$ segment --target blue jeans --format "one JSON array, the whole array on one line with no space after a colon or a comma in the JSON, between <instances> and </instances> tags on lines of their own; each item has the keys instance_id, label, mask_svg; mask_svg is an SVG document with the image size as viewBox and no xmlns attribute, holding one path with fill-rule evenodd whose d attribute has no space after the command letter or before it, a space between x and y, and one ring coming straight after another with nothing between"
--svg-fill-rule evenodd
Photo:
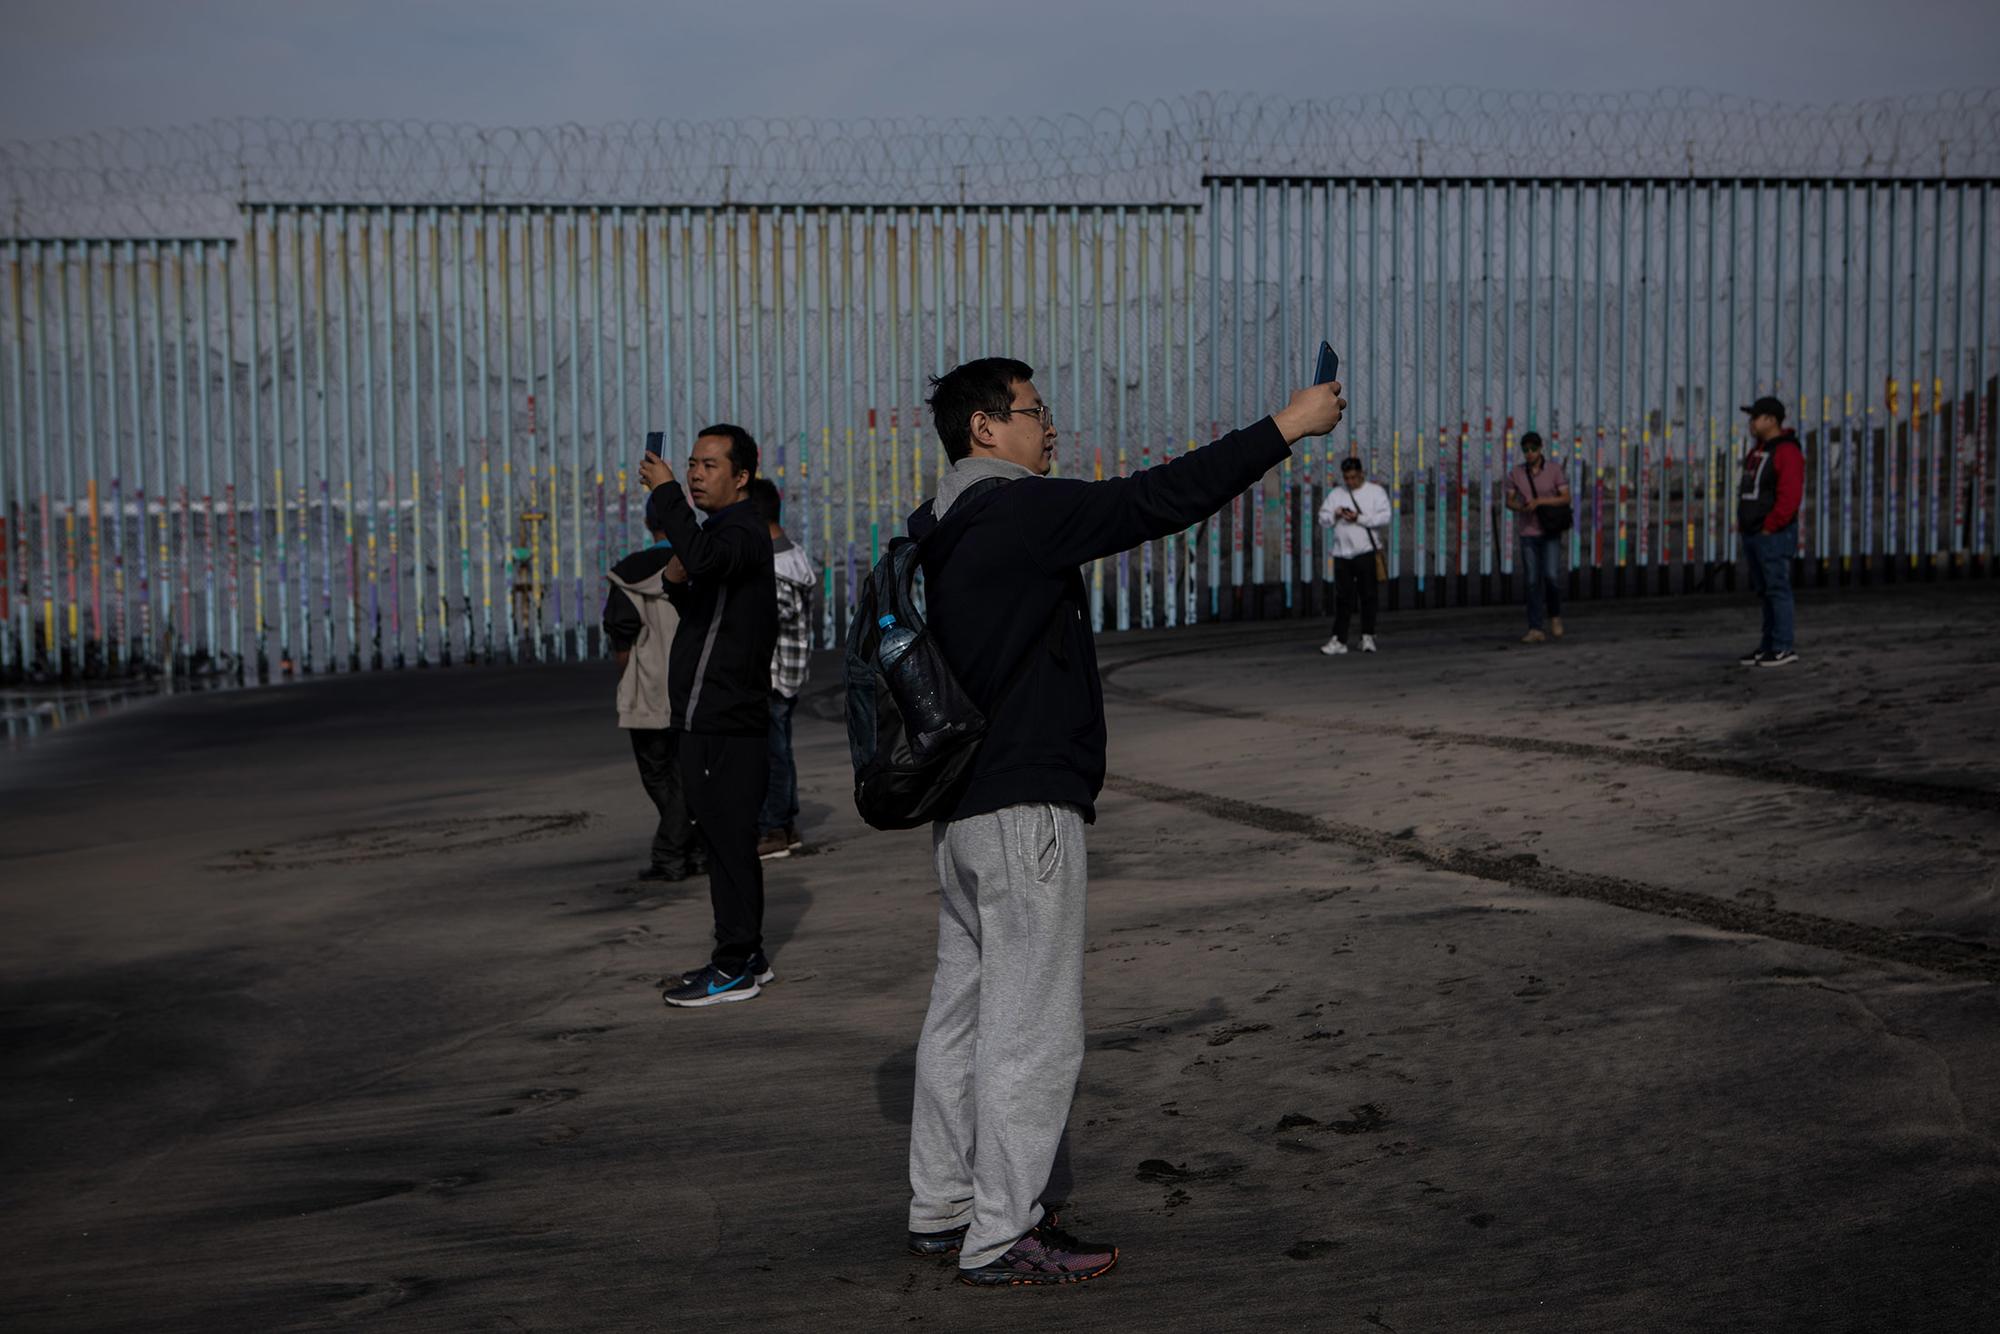
<instances>
[{"instance_id":1,"label":"blue jeans","mask_svg":"<svg viewBox=\"0 0 2000 1334\"><path fill-rule=\"evenodd\" d=\"M1759 652L1780 653L1793 651L1795 612L1791 580L1791 563L1796 550L1797 528L1795 523L1775 533L1754 532L1743 535L1743 550L1748 565L1750 588L1760 596L1762 603L1762 627Z\"/></svg>"},{"instance_id":2,"label":"blue jeans","mask_svg":"<svg viewBox=\"0 0 2000 1334\"><path fill-rule=\"evenodd\" d=\"M757 822L759 835L791 827L798 813L797 773L792 751L792 720L797 701L774 691L769 694L770 724L768 735L769 759L769 778Z\"/></svg>"},{"instance_id":3,"label":"blue jeans","mask_svg":"<svg viewBox=\"0 0 2000 1334\"><path fill-rule=\"evenodd\" d=\"M1546 630L1545 609L1547 617L1560 617L1562 613L1560 582L1561 552L1562 539L1558 536L1523 536L1518 537L1521 569L1526 582L1527 616L1530 629Z\"/></svg>"}]
</instances>

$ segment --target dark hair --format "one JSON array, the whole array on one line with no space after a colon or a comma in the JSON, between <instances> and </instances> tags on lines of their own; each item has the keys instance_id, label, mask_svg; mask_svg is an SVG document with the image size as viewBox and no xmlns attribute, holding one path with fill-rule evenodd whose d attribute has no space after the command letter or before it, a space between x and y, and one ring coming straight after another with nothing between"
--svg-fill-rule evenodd
<instances>
[{"instance_id":1,"label":"dark hair","mask_svg":"<svg viewBox=\"0 0 2000 1334\"><path fill-rule=\"evenodd\" d=\"M1520 447L1524 450L1532 446L1538 449L1543 446L1543 438L1538 432L1531 430L1523 433L1519 441Z\"/></svg>"},{"instance_id":2,"label":"dark hair","mask_svg":"<svg viewBox=\"0 0 2000 1334\"><path fill-rule=\"evenodd\" d=\"M955 463L970 454L970 418L976 411L1001 416L1012 407L1013 385L1033 379L1033 369L1022 361L1002 357L990 357L967 362L929 381L933 393L928 400L937 432L948 458Z\"/></svg>"},{"instance_id":3,"label":"dark hair","mask_svg":"<svg viewBox=\"0 0 2000 1334\"><path fill-rule=\"evenodd\" d=\"M1351 456L1342 460L1339 466L1341 472L1351 471L1364 471L1363 464L1358 457Z\"/></svg>"},{"instance_id":4,"label":"dark hair","mask_svg":"<svg viewBox=\"0 0 2000 1334\"><path fill-rule=\"evenodd\" d=\"M779 524L782 512L782 496L775 484L767 478L755 477L749 484L747 495L760 519L768 524Z\"/></svg>"},{"instance_id":5,"label":"dark hair","mask_svg":"<svg viewBox=\"0 0 2000 1334\"><path fill-rule=\"evenodd\" d=\"M759 459L759 447L749 432L740 426L728 423L720 423L702 428L697 434L697 439L704 437L726 438L730 443L729 455L733 471L746 471L754 478L757 474Z\"/></svg>"}]
</instances>

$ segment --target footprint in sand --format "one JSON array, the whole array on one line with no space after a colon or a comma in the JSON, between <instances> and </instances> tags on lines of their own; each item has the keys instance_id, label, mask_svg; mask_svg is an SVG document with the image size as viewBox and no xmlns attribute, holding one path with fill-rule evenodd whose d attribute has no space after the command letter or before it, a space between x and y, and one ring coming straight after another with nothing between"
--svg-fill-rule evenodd
<instances>
[{"instance_id":1,"label":"footprint in sand","mask_svg":"<svg viewBox=\"0 0 2000 1334\"><path fill-rule=\"evenodd\" d=\"M574 1088L530 1088L515 1095L517 1101L525 1106L511 1106L492 1110L484 1114L490 1117L507 1116L524 1110L531 1111L573 1100L581 1095L581 1090Z\"/></svg>"},{"instance_id":2,"label":"footprint in sand","mask_svg":"<svg viewBox=\"0 0 2000 1334\"><path fill-rule=\"evenodd\" d=\"M1349 1107L1349 1120L1338 1120L1328 1123L1328 1128L1337 1134L1350 1135L1370 1133L1388 1124L1387 1110L1375 1104L1367 1103Z\"/></svg>"},{"instance_id":3,"label":"footprint in sand","mask_svg":"<svg viewBox=\"0 0 2000 1334\"><path fill-rule=\"evenodd\" d=\"M436 1292L444 1285L438 1280L424 1276L406 1276L367 1282L336 1282L315 1285L319 1298L329 1304L341 1307L340 1318L349 1319L382 1312Z\"/></svg>"}]
</instances>

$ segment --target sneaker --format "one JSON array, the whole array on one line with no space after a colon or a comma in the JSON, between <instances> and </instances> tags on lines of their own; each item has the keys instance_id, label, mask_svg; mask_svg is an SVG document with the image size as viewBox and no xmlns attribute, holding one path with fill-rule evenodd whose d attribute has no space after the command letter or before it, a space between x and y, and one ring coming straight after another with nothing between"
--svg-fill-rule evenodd
<instances>
[{"instance_id":1,"label":"sneaker","mask_svg":"<svg viewBox=\"0 0 2000 1334\"><path fill-rule=\"evenodd\" d=\"M960 1252L969 1224L961 1224L956 1227L934 1232L909 1232L908 1237L908 1249L911 1255L928 1258L954 1255ZM1059 1221L1058 1206L1045 1205L1043 1224L1049 1226L1057 1226Z\"/></svg>"},{"instance_id":2,"label":"sneaker","mask_svg":"<svg viewBox=\"0 0 2000 1334\"><path fill-rule=\"evenodd\" d=\"M934 1232L908 1232L908 1249L910 1254L921 1257L940 1257L959 1253L969 1225L963 1223L953 1228Z\"/></svg>"},{"instance_id":3,"label":"sneaker","mask_svg":"<svg viewBox=\"0 0 2000 1334\"><path fill-rule=\"evenodd\" d=\"M1331 638L1321 646L1319 651L1323 654L1329 656L1334 656L1347 654L1349 650L1345 642L1337 638Z\"/></svg>"},{"instance_id":4,"label":"sneaker","mask_svg":"<svg viewBox=\"0 0 2000 1334\"><path fill-rule=\"evenodd\" d=\"M1756 665L1760 667L1770 668L1787 666L1798 661L1798 654L1791 650L1784 650L1763 654Z\"/></svg>"},{"instance_id":5,"label":"sneaker","mask_svg":"<svg viewBox=\"0 0 2000 1334\"><path fill-rule=\"evenodd\" d=\"M1519 642L1526 644L1546 642L1547 636L1540 628L1530 628Z\"/></svg>"},{"instance_id":6,"label":"sneaker","mask_svg":"<svg viewBox=\"0 0 2000 1334\"><path fill-rule=\"evenodd\" d=\"M749 970L754 973L759 986L768 985L775 981L775 974L766 956L760 951L751 955L749 961ZM689 970L678 976L678 986L685 986L690 984L707 971L713 965L704 965L695 969Z\"/></svg>"},{"instance_id":7,"label":"sneaker","mask_svg":"<svg viewBox=\"0 0 2000 1334\"><path fill-rule=\"evenodd\" d=\"M784 830L787 841L788 850L795 852L800 851L804 846L802 838L795 825L788 824Z\"/></svg>"},{"instance_id":8,"label":"sneaker","mask_svg":"<svg viewBox=\"0 0 2000 1334\"><path fill-rule=\"evenodd\" d=\"M1739 665L1748 667L1760 665L1767 652L1760 647L1745 654L1738 659Z\"/></svg>"},{"instance_id":9,"label":"sneaker","mask_svg":"<svg viewBox=\"0 0 2000 1334\"><path fill-rule=\"evenodd\" d=\"M960 1268L959 1281L975 1286L1055 1285L1080 1282L1102 1275L1114 1266L1119 1254L1117 1247L1078 1241L1046 1218L995 1260L977 1268Z\"/></svg>"},{"instance_id":10,"label":"sneaker","mask_svg":"<svg viewBox=\"0 0 2000 1334\"><path fill-rule=\"evenodd\" d=\"M712 964L698 971L693 978L666 992L663 998L667 1005L686 1008L701 1007L749 1000L759 995L760 987L756 973L746 966L742 971L732 975Z\"/></svg>"},{"instance_id":11,"label":"sneaker","mask_svg":"<svg viewBox=\"0 0 2000 1334\"><path fill-rule=\"evenodd\" d=\"M1551 618L1550 633L1553 638L1559 638L1563 637L1565 633L1562 620L1559 616Z\"/></svg>"},{"instance_id":12,"label":"sneaker","mask_svg":"<svg viewBox=\"0 0 2000 1334\"><path fill-rule=\"evenodd\" d=\"M1377 651L1377 646L1373 635L1363 634L1361 642L1361 651L1365 653L1373 653Z\"/></svg>"},{"instance_id":13,"label":"sneaker","mask_svg":"<svg viewBox=\"0 0 2000 1334\"><path fill-rule=\"evenodd\" d=\"M790 853L790 845L786 831L781 828L772 830L761 835L756 849L759 860L764 860L788 857Z\"/></svg>"},{"instance_id":14,"label":"sneaker","mask_svg":"<svg viewBox=\"0 0 2000 1334\"><path fill-rule=\"evenodd\" d=\"M654 881L676 883L686 880L689 873L683 868L662 865L655 863L635 875L635 879L642 881Z\"/></svg>"}]
</instances>

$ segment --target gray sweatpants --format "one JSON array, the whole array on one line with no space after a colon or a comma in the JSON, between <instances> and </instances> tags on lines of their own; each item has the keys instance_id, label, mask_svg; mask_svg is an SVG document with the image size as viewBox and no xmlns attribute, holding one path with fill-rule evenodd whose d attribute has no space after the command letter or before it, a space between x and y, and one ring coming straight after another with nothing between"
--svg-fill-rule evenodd
<instances>
[{"instance_id":1,"label":"gray sweatpants","mask_svg":"<svg viewBox=\"0 0 2000 1334\"><path fill-rule=\"evenodd\" d=\"M959 1265L971 1269L995 1259L1042 1218L1041 1201L1060 1202L1068 1193L1067 1121L1083 1055L1082 983L1086 896L1085 824L1078 809L1067 805L1035 804L934 825L934 852L941 890L937 968L917 1057L910 1159L912 1190L909 1230L930 1233L969 1223Z\"/></svg>"}]
</instances>

